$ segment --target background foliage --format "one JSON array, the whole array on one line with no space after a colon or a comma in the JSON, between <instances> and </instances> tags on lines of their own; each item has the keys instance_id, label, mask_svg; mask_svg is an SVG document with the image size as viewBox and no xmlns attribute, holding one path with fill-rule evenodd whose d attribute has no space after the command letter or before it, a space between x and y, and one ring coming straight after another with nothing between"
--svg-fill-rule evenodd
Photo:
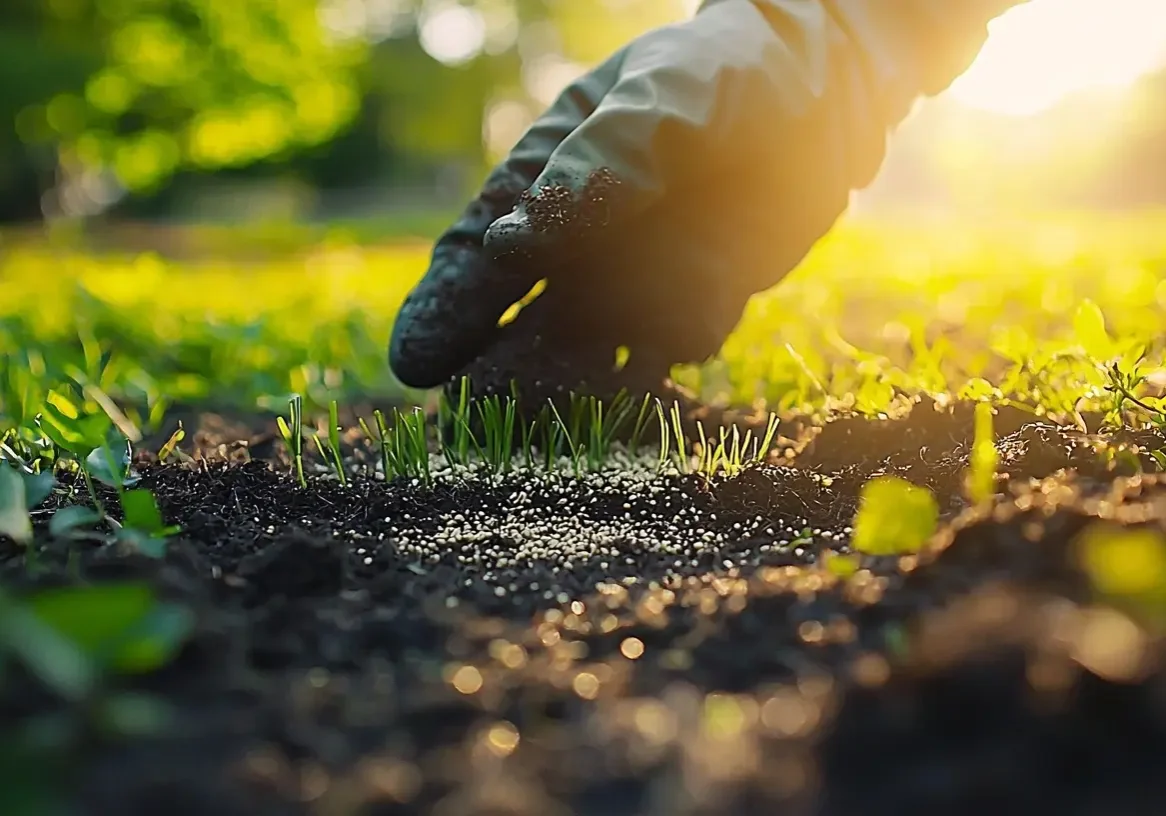
<instances>
[{"instance_id":1,"label":"background foliage","mask_svg":"<svg viewBox=\"0 0 1166 816\"><path fill-rule=\"evenodd\" d=\"M695 3L680 0L273 0L8 0L0 6L0 221L111 212L135 216L236 219L246 215L333 217L356 211L447 209L455 204L564 83L641 31L687 15ZM1020 128L988 115L933 104L902 138L879 189L884 198L983 204L1003 198L1035 206L1160 204L1166 187L1166 74L1144 81L1132 100L1116 111L1094 100L1080 100ZM1113 122L1107 138L1066 139L1067 124L1094 117ZM1011 182L1023 166L1025 185Z\"/></svg>"}]
</instances>

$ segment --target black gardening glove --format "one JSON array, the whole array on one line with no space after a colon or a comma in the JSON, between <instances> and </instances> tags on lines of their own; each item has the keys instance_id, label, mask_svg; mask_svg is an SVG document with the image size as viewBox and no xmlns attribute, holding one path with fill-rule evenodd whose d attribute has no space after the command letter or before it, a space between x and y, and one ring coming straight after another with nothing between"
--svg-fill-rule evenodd
<instances>
[{"instance_id":1,"label":"black gardening glove","mask_svg":"<svg viewBox=\"0 0 1166 816\"><path fill-rule=\"evenodd\" d=\"M632 367L653 376L673 364L703 360L715 353L735 326L749 297L773 285L793 268L845 210L852 191L870 184L883 162L887 132L902 120L918 97L940 92L970 65L986 38L988 21L1025 0L707 0L692 20L648 32L570 86L522 138L457 223L438 240L428 273L407 298L398 316L390 348L390 363L399 380L413 387L437 387L480 356L517 360L524 353L556 362L582 381L597 367L610 369L618 346L629 348ZM500 315L544 278L547 291L503 331L497 326Z\"/></svg>"}]
</instances>

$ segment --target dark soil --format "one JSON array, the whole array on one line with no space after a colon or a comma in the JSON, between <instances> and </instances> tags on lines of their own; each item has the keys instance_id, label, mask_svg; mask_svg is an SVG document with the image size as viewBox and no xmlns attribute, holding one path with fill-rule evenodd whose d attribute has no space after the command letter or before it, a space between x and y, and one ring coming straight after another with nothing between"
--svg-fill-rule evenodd
<instances>
[{"instance_id":1,"label":"dark soil","mask_svg":"<svg viewBox=\"0 0 1166 816\"><path fill-rule=\"evenodd\" d=\"M322 476L302 490L277 466L229 447L204 427L193 464L141 464L143 484L156 491L166 518L185 527L162 563L91 549L80 568L89 581L141 577L198 612L195 634L171 666L131 685L168 701L173 721L157 736L95 742L69 784L78 815L385 814L815 814L1146 814L1162 812L1166 794L1166 679L1162 643L1098 601L1077 563L1072 542L1093 521L1166 529L1166 479L1137 473L1155 469L1146 451L1166 444L1158 436L1103 438L1005 413L999 419L1002 480L995 508L967 511L960 497L971 437L971 411L921 405L907 418L882 424L846 419L787 439L792 458L710 486L695 477L640 482L610 474L585 481L514 475L497 481L441 479L434 487L360 479L347 489ZM824 567L826 550L845 552L859 488L869 477L891 472L928 486L940 496L946 524L934 550L918 557L867 559L848 581ZM7 727L63 706L27 683L10 683L0 703ZM12 586L31 582L10 546L2 574ZM36 581L65 581L63 566Z\"/></svg>"}]
</instances>

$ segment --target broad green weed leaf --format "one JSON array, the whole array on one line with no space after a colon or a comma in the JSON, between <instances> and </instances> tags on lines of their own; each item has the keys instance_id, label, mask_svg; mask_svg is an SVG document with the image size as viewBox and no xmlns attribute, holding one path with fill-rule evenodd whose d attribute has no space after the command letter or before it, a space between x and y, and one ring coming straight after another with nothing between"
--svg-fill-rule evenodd
<instances>
[{"instance_id":1,"label":"broad green weed leaf","mask_svg":"<svg viewBox=\"0 0 1166 816\"><path fill-rule=\"evenodd\" d=\"M118 541L125 543L134 550L150 558L160 559L165 557L169 545L164 536L169 534L175 530L169 528L157 534L150 533L127 527L118 531L117 536Z\"/></svg>"},{"instance_id":2,"label":"broad green weed leaf","mask_svg":"<svg viewBox=\"0 0 1166 816\"><path fill-rule=\"evenodd\" d=\"M65 450L80 458L86 457L105 442L112 427L112 422L107 415L102 412L84 414L67 398L55 392L51 392L42 409L42 420L39 424L44 433L54 442Z\"/></svg>"},{"instance_id":3,"label":"broad green weed leaf","mask_svg":"<svg viewBox=\"0 0 1166 816\"><path fill-rule=\"evenodd\" d=\"M187 608L171 604L159 604L151 612L132 632L131 636L124 640L116 655L115 668L123 673L144 673L153 671L167 664L176 656L194 627L194 614Z\"/></svg>"},{"instance_id":4,"label":"broad green weed leaf","mask_svg":"<svg viewBox=\"0 0 1166 816\"><path fill-rule=\"evenodd\" d=\"M130 465L132 457L132 450L127 439L115 431L102 444L86 456L85 465L91 476L109 487L121 488L135 481L130 474Z\"/></svg>"},{"instance_id":5,"label":"broad green weed leaf","mask_svg":"<svg viewBox=\"0 0 1166 816\"><path fill-rule=\"evenodd\" d=\"M26 505L29 510L35 509L48 498L56 484L55 476L51 471L47 470L36 473L30 473L20 472L24 482L26 497Z\"/></svg>"},{"instance_id":6,"label":"broad green weed leaf","mask_svg":"<svg viewBox=\"0 0 1166 816\"><path fill-rule=\"evenodd\" d=\"M1127 529L1107 524L1095 524L1082 532L1077 541L1083 567L1098 591L1105 595L1137 600L1166 599L1166 538L1158 531L1149 528Z\"/></svg>"},{"instance_id":7,"label":"broad green weed leaf","mask_svg":"<svg viewBox=\"0 0 1166 816\"><path fill-rule=\"evenodd\" d=\"M135 530L151 534L160 533L165 526L163 518L153 493L147 489L137 489L128 491L122 495L121 500L125 526Z\"/></svg>"},{"instance_id":8,"label":"broad green weed leaf","mask_svg":"<svg viewBox=\"0 0 1166 816\"><path fill-rule=\"evenodd\" d=\"M1086 299L1079 306L1074 317L1074 332L1077 341L1088 355L1098 361L1108 360L1112 353L1113 343L1107 332L1104 315L1099 306L1091 300Z\"/></svg>"},{"instance_id":9,"label":"broad green weed leaf","mask_svg":"<svg viewBox=\"0 0 1166 816\"><path fill-rule=\"evenodd\" d=\"M80 700L89 694L96 681L96 667L88 655L65 635L57 630L24 605L4 595L0 595L0 645L17 657L24 666L60 695L71 700Z\"/></svg>"},{"instance_id":10,"label":"broad green weed leaf","mask_svg":"<svg viewBox=\"0 0 1166 816\"><path fill-rule=\"evenodd\" d=\"M76 645L84 653L101 665L120 672L138 673L151 671L169 662L193 627L192 613L181 607L158 603L149 585L133 583L72 587L42 591L31 599L30 608L37 618Z\"/></svg>"},{"instance_id":11,"label":"broad green weed leaf","mask_svg":"<svg viewBox=\"0 0 1166 816\"><path fill-rule=\"evenodd\" d=\"M6 464L0 464L0 534L9 537L19 545L27 545L32 542L33 530L28 508L25 480L16 469Z\"/></svg>"},{"instance_id":12,"label":"broad green weed leaf","mask_svg":"<svg viewBox=\"0 0 1166 816\"><path fill-rule=\"evenodd\" d=\"M900 478L888 476L874 479L866 483L861 492L859 509L854 524L852 545L856 550L871 555L894 555L918 551L935 532L939 514L937 502L929 490L914 485Z\"/></svg>"},{"instance_id":13,"label":"broad green weed leaf","mask_svg":"<svg viewBox=\"0 0 1166 816\"><path fill-rule=\"evenodd\" d=\"M94 509L79 505L72 505L56 511L49 520L49 531L52 536L59 538L66 538L80 528L92 525L98 522L102 518Z\"/></svg>"},{"instance_id":14,"label":"broad green weed leaf","mask_svg":"<svg viewBox=\"0 0 1166 816\"><path fill-rule=\"evenodd\" d=\"M38 618L74 643L88 655L96 657L108 650L133 627L140 625L155 607L155 597L147 584L126 583L66 587L43 590L30 599L29 607Z\"/></svg>"}]
</instances>

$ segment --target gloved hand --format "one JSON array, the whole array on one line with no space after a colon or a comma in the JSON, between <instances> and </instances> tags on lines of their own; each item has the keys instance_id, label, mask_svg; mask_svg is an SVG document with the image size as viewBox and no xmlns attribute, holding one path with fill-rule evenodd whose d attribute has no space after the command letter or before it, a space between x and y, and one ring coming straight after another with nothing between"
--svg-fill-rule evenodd
<instances>
[{"instance_id":1,"label":"gloved hand","mask_svg":"<svg viewBox=\"0 0 1166 816\"><path fill-rule=\"evenodd\" d=\"M581 366L611 366L617 346L626 346L640 370L664 372L674 363L699 361L717 352L752 295L773 285L792 269L846 209L852 191L870 184L883 162L887 132L903 119L919 96L939 93L969 66L986 39L988 21L1025 0L707 0L692 20L652 31L634 41L567 89L516 145L460 219L436 243L429 270L404 303L393 331L389 363L402 383L423 388L438 386L511 332L510 352L537 345L540 355ZM543 278L547 290L503 331L499 317Z\"/></svg>"}]
</instances>

